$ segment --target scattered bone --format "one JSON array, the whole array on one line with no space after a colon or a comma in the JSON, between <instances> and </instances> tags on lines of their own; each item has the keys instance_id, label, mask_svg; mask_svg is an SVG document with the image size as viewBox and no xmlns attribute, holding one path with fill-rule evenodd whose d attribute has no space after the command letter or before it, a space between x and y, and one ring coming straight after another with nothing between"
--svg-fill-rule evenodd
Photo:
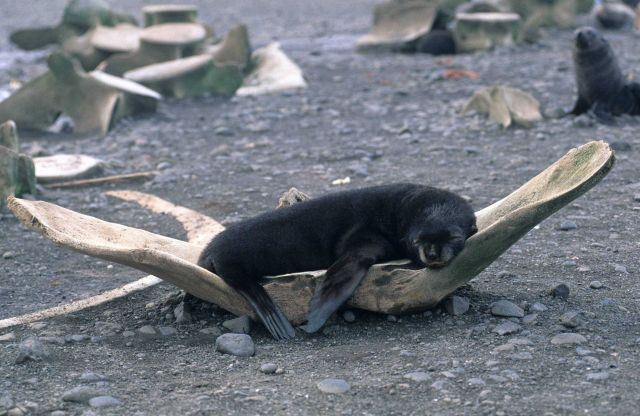
<instances>
[{"instance_id":1,"label":"scattered bone","mask_svg":"<svg viewBox=\"0 0 640 416\"><path fill-rule=\"evenodd\" d=\"M464 106L462 112L476 111L485 114L505 128L515 123L525 127L530 127L532 123L542 120L542 116L539 110L539 102L529 94L523 91L517 89L501 86L493 86L491 87L485 87L477 91L473 95Z\"/></svg>"},{"instance_id":2,"label":"scattered bone","mask_svg":"<svg viewBox=\"0 0 640 416\"><path fill-rule=\"evenodd\" d=\"M198 13L197 8L192 5L166 4L160 4L156 5L150 5L143 7L144 23L144 27L167 23L194 23L197 21Z\"/></svg>"},{"instance_id":3,"label":"scattered bone","mask_svg":"<svg viewBox=\"0 0 640 416\"><path fill-rule=\"evenodd\" d=\"M87 155L73 154L58 154L53 156L37 157L33 158L35 169L35 174L38 181L42 183L46 183L83 178L94 174L98 172L102 169L104 163L100 160Z\"/></svg>"},{"instance_id":4,"label":"scattered bone","mask_svg":"<svg viewBox=\"0 0 640 416\"><path fill-rule=\"evenodd\" d=\"M307 85L304 79L302 71L293 61L288 58L280 48L277 42L255 50L252 55L253 69L245 78L242 87L235 93L240 96L249 95L257 95L282 91L299 88L306 88Z\"/></svg>"},{"instance_id":5,"label":"scattered bone","mask_svg":"<svg viewBox=\"0 0 640 416\"><path fill-rule=\"evenodd\" d=\"M453 31L458 52L468 52L489 49L498 46L510 46L515 44L521 40L521 24L519 15L512 13L470 13L468 14L458 14L455 18Z\"/></svg>"}]
</instances>

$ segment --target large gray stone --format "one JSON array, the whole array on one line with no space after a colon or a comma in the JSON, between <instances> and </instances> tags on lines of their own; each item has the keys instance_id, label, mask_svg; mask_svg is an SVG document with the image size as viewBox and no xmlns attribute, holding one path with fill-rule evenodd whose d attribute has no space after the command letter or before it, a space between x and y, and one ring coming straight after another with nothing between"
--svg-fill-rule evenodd
<instances>
[{"instance_id":1,"label":"large gray stone","mask_svg":"<svg viewBox=\"0 0 640 416\"><path fill-rule=\"evenodd\" d=\"M249 335L229 333L219 336L216 340L216 350L223 353L243 357L249 357L255 355L255 347L252 339Z\"/></svg>"}]
</instances>

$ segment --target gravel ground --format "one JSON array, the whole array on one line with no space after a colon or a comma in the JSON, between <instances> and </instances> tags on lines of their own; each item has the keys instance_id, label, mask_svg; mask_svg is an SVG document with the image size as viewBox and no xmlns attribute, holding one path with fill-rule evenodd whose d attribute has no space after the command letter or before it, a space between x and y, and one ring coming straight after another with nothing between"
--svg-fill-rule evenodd
<instances>
[{"instance_id":1,"label":"gravel ground","mask_svg":"<svg viewBox=\"0 0 640 416\"><path fill-rule=\"evenodd\" d=\"M273 207L281 193L293 185L313 196L337 189L330 182L349 175L353 187L409 180L444 187L470 197L476 210L498 200L577 145L599 138L610 142L618 149L615 169L593 190L537 227L456 295L470 301L470 310L454 317L440 308L419 315L396 317L353 311L335 318L320 335L300 335L291 342L275 342L259 324L251 328L256 355L245 359L215 352L215 339L231 315L208 305L193 304L191 321L177 322L172 313L182 297L175 287L164 284L91 309L31 325L0 330L0 415L39 414L151 414L439 414L570 415L636 413L640 387L640 351L637 215L640 204L638 119L623 116L614 127L594 125L584 118L542 121L530 129L502 129L481 116L458 114L463 102L479 87L498 83L522 88L539 99L544 111L572 105L575 93L570 54L571 31L546 31L538 44L442 59L425 56L355 54L350 43L369 26L373 1L269 2L247 0L214 4L197 0L203 19L222 33L239 20L247 23L256 46L278 38L289 55L303 68L310 86L306 91L253 98L165 100L155 116L122 121L105 137L73 138L23 135L22 146L26 153L41 147L50 153L79 152L109 160L109 174L158 169L163 173L150 182L44 192L38 197L87 214L178 238L186 238L177 221L104 196L106 189L133 189L154 194L229 223ZM0 319L83 298L140 278L144 273L58 248L23 226L3 207L0 222ZM22 53L7 42L8 33L18 27L56 22L64 2L45 0L22 2L0 0L0 9L15 11L0 16L0 89L12 79L25 80L43 68L45 52ZM630 77L640 63L640 44L632 33L606 33ZM37 336L50 354L43 360L17 364L21 342ZM439 74L448 67L478 71L480 80L439 80ZM570 290L567 298L552 296L549 291L563 282ZM119 7L138 11L141 1L112 1Z\"/></svg>"}]
</instances>

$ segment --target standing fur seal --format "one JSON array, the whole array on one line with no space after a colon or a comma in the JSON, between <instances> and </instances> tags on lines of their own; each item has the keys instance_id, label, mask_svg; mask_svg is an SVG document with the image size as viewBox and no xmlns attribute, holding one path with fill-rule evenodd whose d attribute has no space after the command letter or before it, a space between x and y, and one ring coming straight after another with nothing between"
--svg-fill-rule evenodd
<instances>
[{"instance_id":1,"label":"standing fur seal","mask_svg":"<svg viewBox=\"0 0 640 416\"><path fill-rule=\"evenodd\" d=\"M275 339L287 339L296 336L293 327L259 282L263 277L305 271L327 269L326 278L317 289L311 301L307 323L303 330L314 333L352 294L373 264L390 260L406 258L430 268L444 267L463 249L466 239L477 231L474 212L469 204L459 196L448 191L426 186L405 183L379 186L333 193L268 212L232 225L213 239L202 252L198 264L215 273L247 300Z\"/></svg>"},{"instance_id":2,"label":"standing fur seal","mask_svg":"<svg viewBox=\"0 0 640 416\"><path fill-rule=\"evenodd\" d=\"M590 27L583 27L576 30L573 51L573 56L578 93L578 98L570 114L579 115L589 111L601 122L609 124L613 122L613 116L624 114L640 115L640 84L626 81L619 66L613 50L601 33Z\"/></svg>"}]
</instances>

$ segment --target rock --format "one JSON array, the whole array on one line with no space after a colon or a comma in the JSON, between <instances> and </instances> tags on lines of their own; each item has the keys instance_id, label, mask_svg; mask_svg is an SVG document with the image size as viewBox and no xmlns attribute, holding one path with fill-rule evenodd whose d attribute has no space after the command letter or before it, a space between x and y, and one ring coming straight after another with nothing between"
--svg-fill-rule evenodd
<instances>
[{"instance_id":1,"label":"rock","mask_svg":"<svg viewBox=\"0 0 640 416\"><path fill-rule=\"evenodd\" d=\"M622 265L615 265L614 268L615 271L620 273L627 274L628 274L628 271L626 267Z\"/></svg>"},{"instance_id":2,"label":"rock","mask_svg":"<svg viewBox=\"0 0 640 416\"><path fill-rule=\"evenodd\" d=\"M483 379L479 378L472 378L468 379L467 383L469 386L478 387L485 386L486 384L486 383Z\"/></svg>"},{"instance_id":3,"label":"rock","mask_svg":"<svg viewBox=\"0 0 640 416\"><path fill-rule=\"evenodd\" d=\"M537 302L532 305L531 310L537 312L543 312L549 309L547 308L549 307L541 303Z\"/></svg>"},{"instance_id":4,"label":"rock","mask_svg":"<svg viewBox=\"0 0 640 416\"><path fill-rule=\"evenodd\" d=\"M168 326L160 326L157 328L161 335L166 336L176 335L177 331L174 327Z\"/></svg>"},{"instance_id":5,"label":"rock","mask_svg":"<svg viewBox=\"0 0 640 416\"><path fill-rule=\"evenodd\" d=\"M272 363L265 363L260 366L260 371L265 374L273 374L277 372L278 367L276 364Z\"/></svg>"},{"instance_id":6,"label":"rock","mask_svg":"<svg viewBox=\"0 0 640 416\"><path fill-rule=\"evenodd\" d=\"M62 400L65 401L79 403L88 403L90 399L96 397L103 396L107 394L104 390L96 389L92 387L88 386L79 386L74 388L63 393Z\"/></svg>"},{"instance_id":7,"label":"rock","mask_svg":"<svg viewBox=\"0 0 640 416\"><path fill-rule=\"evenodd\" d=\"M507 335L519 332L523 328L519 324L509 321L505 321L495 327L492 332L496 333L500 335Z\"/></svg>"},{"instance_id":8,"label":"rock","mask_svg":"<svg viewBox=\"0 0 640 416\"><path fill-rule=\"evenodd\" d=\"M506 300L501 300L492 304L491 313L496 316L509 317L514 317L521 318L525 315L523 309L511 302Z\"/></svg>"},{"instance_id":9,"label":"rock","mask_svg":"<svg viewBox=\"0 0 640 416\"><path fill-rule=\"evenodd\" d=\"M18 364L23 363L29 360L36 361L41 361L46 360L50 357L50 353L43 343L36 338L28 338L19 345L18 355L15 361Z\"/></svg>"},{"instance_id":10,"label":"rock","mask_svg":"<svg viewBox=\"0 0 640 416\"><path fill-rule=\"evenodd\" d=\"M243 334L248 334L251 329L251 321L248 315L244 315L239 317L225 321L223 322L222 326L234 333Z\"/></svg>"},{"instance_id":11,"label":"rock","mask_svg":"<svg viewBox=\"0 0 640 416\"><path fill-rule=\"evenodd\" d=\"M555 298L559 298L565 300L569 297L570 291L569 287L564 283L560 283L551 289L550 294Z\"/></svg>"},{"instance_id":12,"label":"rock","mask_svg":"<svg viewBox=\"0 0 640 416\"><path fill-rule=\"evenodd\" d=\"M580 313L578 312L566 312L559 318L560 324L567 328L575 328L582 324L582 320L580 318Z\"/></svg>"},{"instance_id":13,"label":"rock","mask_svg":"<svg viewBox=\"0 0 640 416\"><path fill-rule=\"evenodd\" d=\"M356 318L354 312L350 310L346 310L343 314L343 318L346 322L351 323L355 322Z\"/></svg>"},{"instance_id":14,"label":"rock","mask_svg":"<svg viewBox=\"0 0 640 416\"><path fill-rule=\"evenodd\" d=\"M121 401L111 396L97 396L99 397L94 397L89 400L89 405L92 407L97 408L110 407L122 405Z\"/></svg>"},{"instance_id":15,"label":"rock","mask_svg":"<svg viewBox=\"0 0 640 416\"><path fill-rule=\"evenodd\" d=\"M109 379L108 377L103 375L99 374L89 371L83 373L82 374L79 379L82 381L87 383L98 382L108 381Z\"/></svg>"},{"instance_id":16,"label":"rock","mask_svg":"<svg viewBox=\"0 0 640 416\"><path fill-rule=\"evenodd\" d=\"M416 371L418 372L411 372L403 375L403 378L405 378L418 383L427 381L431 379L431 377L428 373L420 371Z\"/></svg>"},{"instance_id":17,"label":"rock","mask_svg":"<svg viewBox=\"0 0 640 416\"><path fill-rule=\"evenodd\" d=\"M577 229L578 226L577 225L574 221L569 220L565 220L561 222L559 226L559 230L566 231Z\"/></svg>"},{"instance_id":18,"label":"rock","mask_svg":"<svg viewBox=\"0 0 640 416\"><path fill-rule=\"evenodd\" d=\"M589 287L593 289L599 289L603 288L603 284L599 281L598 280L594 280L589 283Z\"/></svg>"},{"instance_id":19,"label":"rock","mask_svg":"<svg viewBox=\"0 0 640 416\"><path fill-rule=\"evenodd\" d=\"M446 386L447 382L447 380L441 379L443 380L438 380L431 384L431 387L436 390L441 390Z\"/></svg>"},{"instance_id":20,"label":"rock","mask_svg":"<svg viewBox=\"0 0 640 416\"><path fill-rule=\"evenodd\" d=\"M526 314L522 319L522 323L526 325L529 325L534 323L537 321L538 315L537 313Z\"/></svg>"},{"instance_id":21,"label":"rock","mask_svg":"<svg viewBox=\"0 0 640 416\"><path fill-rule=\"evenodd\" d=\"M176 319L176 323L191 323L193 319L188 306L186 306L184 302L181 302L174 310L174 315Z\"/></svg>"},{"instance_id":22,"label":"rock","mask_svg":"<svg viewBox=\"0 0 640 416\"><path fill-rule=\"evenodd\" d=\"M341 394L346 392L350 389L350 385L345 380L339 379L334 379L330 378L321 381L316 384L319 390L324 393L331 394Z\"/></svg>"},{"instance_id":23,"label":"rock","mask_svg":"<svg viewBox=\"0 0 640 416\"><path fill-rule=\"evenodd\" d=\"M447 299L444 304L446 312L451 315L458 316L468 312L470 303L468 298L464 297L456 296L454 295Z\"/></svg>"},{"instance_id":24,"label":"rock","mask_svg":"<svg viewBox=\"0 0 640 416\"><path fill-rule=\"evenodd\" d=\"M140 334L147 335L156 335L156 330L150 325L146 325L138 329L138 331Z\"/></svg>"},{"instance_id":25,"label":"rock","mask_svg":"<svg viewBox=\"0 0 640 416\"><path fill-rule=\"evenodd\" d=\"M11 259L15 258L15 253L12 251L6 251L8 252L4 252L2 256L3 259Z\"/></svg>"},{"instance_id":26,"label":"rock","mask_svg":"<svg viewBox=\"0 0 640 416\"><path fill-rule=\"evenodd\" d=\"M609 374L606 370L601 372L595 372L587 373L586 377L588 381L603 381L608 379L609 378Z\"/></svg>"},{"instance_id":27,"label":"rock","mask_svg":"<svg viewBox=\"0 0 640 416\"><path fill-rule=\"evenodd\" d=\"M573 346L573 345L585 343L587 341L585 337L579 334L575 333L561 333L556 335L551 339L551 343L555 345L569 346Z\"/></svg>"},{"instance_id":28,"label":"rock","mask_svg":"<svg viewBox=\"0 0 640 416\"><path fill-rule=\"evenodd\" d=\"M1 335L0 336L0 342L6 342L13 341L17 338L16 337L14 332L8 332L8 333Z\"/></svg>"},{"instance_id":29,"label":"rock","mask_svg":"<svg viewBox=\"0 0 640 416\"><path fill-rule=\"evenodd\" d=\"M243 357L249 357L255 355L255 347L252 339L249 335L243 334L228 333L219 336L216 340L216 350L222 353Z\"/></svg>"},{"instance_id":30,"label":"rock","mask_svg":"<svg viewBox=\"0 0 640 416\"><path fill-rule=\"evenodd\" d=\"M214 326L210 327L208 327L200 329L199 332L207 335L211 335L218 336L222 334L222 332L218 327Z\"/></svg>"}]
</instances>

